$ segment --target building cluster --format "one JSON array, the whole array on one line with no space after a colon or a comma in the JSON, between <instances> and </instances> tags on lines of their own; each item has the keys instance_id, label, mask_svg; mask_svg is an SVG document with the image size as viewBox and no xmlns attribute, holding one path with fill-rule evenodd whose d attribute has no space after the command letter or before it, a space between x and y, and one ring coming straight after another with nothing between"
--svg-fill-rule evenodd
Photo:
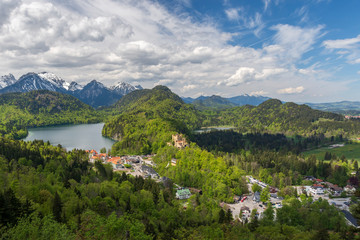
<instances>
[{"instance_id":1,"label":"building cluster","mask_svg":"<svg viewBox=\"0 0 360 240\"><path fill-rule=\"evenodd\" d=\"M355 187L349 184L343 188L329 182L324 181L321 179L316 179L315 177L311 176L306 176L305 179L313 182L313 184L309 186L304 186L299 189L298 193L300 194L304 193L312 195L322 195L326 193L328 193L335 197L336 197L340 196L344 191L347 195L351 195L355 193L356 189Z\"/></svg>"},{"instance_id":2,"label":"building cluster","mask_svg":"<svg viewBox=\"0 0 360 240\"><path fill-rule=\"evenodd\" d=\"M251 176L248 177L249 181L251 184L255 184L255 183L261 187L262 188L264 188L269 187L269 191L271 195L271 196L276 198L277 196L277 192L280 190L267 184L261 181L256 179ZM257 201L258 202L261 200Z\"/></svg>"},{"instance_id":3,"label":"building cluster","mask_svg":"<svg viewBox=\"0 0 360 240\"><path fill-rule=\"evenodd\" d=\"M139 174L146 178L149 177L154 179L158 179L159 177L158 173L150 166L155 166L152 160L152 155L148 155L140 156L136 155L132 156L112 156L105 153L98 153L94 150L88 150L86 151L89 155L89 161L94 164L96 161L100 161L105 164L110 164L113 168L114 171L133 171L137 170Z\"/></svg>"}]
</instances>

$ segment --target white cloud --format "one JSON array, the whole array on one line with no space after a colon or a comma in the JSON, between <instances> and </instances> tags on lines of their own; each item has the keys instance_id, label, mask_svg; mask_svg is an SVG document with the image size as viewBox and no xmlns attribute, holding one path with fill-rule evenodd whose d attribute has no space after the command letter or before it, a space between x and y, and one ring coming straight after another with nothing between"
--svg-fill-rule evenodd
<instances>
[{"instance_id":1,"label":"white cloud","mask_svg":"<svg viewBox=\"0 0 360 240\"><path fill-rule=\"evenodd\" d=\"M191 0L179 0L177 1L187 7L191 7L192 5Z\"/></svg>"},{"instance_id":2,"label":"white cloud","mask_svg":"<svg viewBox=\"0 0 360 240\"><path fill-rule=\"evenodd\" d=\"M19 5L21 1L19 0L0 0L0 27L7 21L10 14L13 10L13 9Z\"/></svg>"},{"instance_id":3,"label":"white cloud","mask_svg":"<svg viewBox=\"0 0 360 240\"><path fill-rule=\"evenodd\" d=\"M159 82L154 83L154 86L161 85L170 85L175 81L168 79L164 79L162 80L157 81Z\"/></svg>"},{"instance_id":4,"label":"white cloud","mask_svg":"<svg viewBox=\"0 0 360 240\"><path fill-rule=\"evenodd\" d=\"M264 6L264 12L266 12L271 2L271 0L263 0Z\"/></svg>"},{"instance_id":5,"label":"white cloud","mask_svg":"<svg viewBox=\"0 0 360 240\"><path fill-rule=\"evenodd\" d=\"M293 87L281 89L278 90L279 95L280 94L297 94L301 93L306 89L302 86L298 86L300 87L291 88Z\"/></svg>"},{"instance_id":6,"label":"white cloud","mask_svg":"<svg viewBox=\"0 0 360 240\"><path fill-rule=\"evenodd\" d=\"M356 36L358 37L352 38L343 39L331 40L327 40L323 42L323 46L327 49L329 49L331 53L334 50L339 49L341 50L336 51L337 54L341 56L338 57L344 57L346 58L348 63L352 64L356 64L360 63L360 35Z\"/></svg>"},{"instance_id":7,"label":"white cloud","mask_svg":"<svg viewBox=\"0 0 360 240\"><path fill-rule=\"evenodd\" d=\"M251 96L263 96L268 94L269 93L263 90L259 90L261 91L254 91L249 94Z\"/></svg>"},{"instance_id":8,"label":"white cloud","mask_svg":"<svg viewBox=\"0 0 360 240\"><path fill-rule=\"evenodd\" d=\"M293 26L286 24L279 24L272 27L272 29L277 31L274 37L274 40L278 46L278 47L283 49L282 54L287 60L292 61L300 59L303 54L311 50L317 39L322 36L322 32L323 26L319 26L311 28L302 28L297 26Z\"/></svg>"},{"instance_id":9,"label":"white cloud","mask_svg":"<svg viewBox=\"0 0 360 240\"><path fill-rule=\"evenodd\" d=\"M333 40L327 40L323 42L323 44L326 48L331 49L349 49L358 48L360 43L360 35L356 36L358 37L352 38L343 39Z\"/></svg>"},{"instance_id":10,"label":"white cloud","mask_svg":"<svg viewBox=\"0 0 360 240\"><path fill-rule=\"evenodd\" d=\"M255 80L255 78L256 72L254 68L244 67L240 67L236 72L235 74L230 77L225 81L223 82L227 85L225 86L235 86L244 83L249 82Z\"/></svg>"},{"instance_id":11,"label":"white cloud","mask_svg":"<svg viewBox=\"0 0 360 240\"><path fill-rule=\"evenodd\" d=\"M236 72L236 73L229 77L227 80L219 82L218 85L222 85L223 84L227 86L236 86L241 84L258 80L262 80L267 78L270 76L286 72L287 70L282 68L278 68L270 69L266 68L261 71L256 71L255 68L247 67L240 67Z\"/></svg>"},{"instance_id":12,"label":"white cloud","mask_svg":"<svg viewBox=\"0 0 360 240\"><path fill-rule=\"evenodd\" d=\"M301 18L300 21L300 22L304 23L302 22L307 22L309 19L309 15L308 17L309 13L308 8L307 6L302 6L301 8L297 9L295 13Z\"/></svg>"},{"instance_id":13,"label":"white cloud","mask_svg":"<svg viewBox=\"0 0 360 240\"><path fill-rule=\"evenodd\" d=\"M264 93L277 97L279 86L303 86L307 94L313 94L314 89L324 89L324 96L340 89L339 84L325 82L323 72L303 67L299 70L296 66L304 54L312 49L322 33L322 25L309 28L287 25L276 25L271 29L276 31L274 38L268 37L262 48L243 47L231 41L234 34L222 31L217 23L218 19L205 18L199 21L186 14L177 15L169 11L157 1L143 0L132 1L128 0L94 0L90 1L76 0L30 0L8 1L0 0L0 3L15 3L7 6L8 16L0 15L0 55L0 73L13 72L17 77L27 72L51 71L69 81L73 80L85 83L92 79L101 80L106 86L118 81L138 82L144 87L150 88L158 84L170 85L175 92L190 96L197 96L200 90L208 95L221 93L230 96L246 93ZM266 26L259 12L249 14L239 7L227 13L228 18L238 22L244 32L252 32L259 35ZM263 1L268 4L278 4L278 1ZM177 0L186 4L192 2L187 0ZM290 98L294 95L288 95L284 98Z\"/></svg>"},{"instance_id":14,"label":"white cloud","mask_svg":"<svg viewBox=\"0 0 360 240\"><path fill-rule=\"evenodd\" d=\"M262 15L258 12L255 13L254 16L248 16L248 15L244 8L230 8L225 10L226 15L229 20L238 22L241 27L252 30L255 36L259 37L261 32L265 26L265 25L262 20Z\"/></svg>"},{"instance_id":15,"label":"white cloud","mask_svg":"<svg viewBox=\"0 0 360 240\"><path fill-rule=\"evenodd\" d=\"M226 9L225 12L228 19L232 21L238 21L240 17L239 14L239 10L240 12L241 8L229 8L231 9Z\"/></svg>"},{"instance_id":16,"label":"white cloud","mask_svg":"<svg viewBox=\"0 0 360 240\"><path fill-rule=\"evenodd\" d=\"M198 86L193 84L188 84L190 85L187 85L182 88L182 92L186 92L190 90L196 89Z\"/></svg>"},{"instance_id":17,"label":"white cloud","mask_svg":"<svg viewBox=\"0 0 360 240\"><path fill-rule=\"evenodd\" d=\"M59 45L68 42L90 42L88 41L102 42L106 37L111 36L115 33L120 32L116 37L123 38L127 38L131 33L131 27L125 24L117 17L102 17L90 18L86 16L80 16L75 14L63 13L62 10L51 3L43 2L34 2L26 3L24 2L12 11L10 15L10 19L1 27L0 44L0 48L10 50L16 51L22 54L25 52L44 52L48 51L50 47L59 44Z\"/></svg>"},{"instance_id":18,"label":"white cloud","mask_svg":"<svg viewBox=\"0 0 360 240\"><path fill-rule=\"evenodd\" d=\"M158 65L161 61L162 60L167 58L168 54L167 50L161 48L151 43L144 41L133 41L135 42L130 42L118 45L118 49L117 54L125 60L128 60L136 64L143 65Z\"/></svg>"}]
</instances>

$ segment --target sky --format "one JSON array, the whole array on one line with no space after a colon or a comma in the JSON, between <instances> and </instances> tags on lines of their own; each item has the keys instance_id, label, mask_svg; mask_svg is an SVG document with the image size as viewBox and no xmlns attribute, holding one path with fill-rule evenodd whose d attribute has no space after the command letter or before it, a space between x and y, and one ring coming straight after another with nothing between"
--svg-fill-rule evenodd
<instances>
[{"instance_id":1,"label":"sky","mask_svg":"<svg viewBox=\"0 0 360 240\"><path fill-rule=\"evenodd\" d=\"M109 86L121 81L127 82L134 85L139 84L146 88L151 88L157 85L166 85L177 94L184 97L197 97L201 95L219 95L225 97L237 96L243 94L268 96L286 101L303 102L330 102L346 100L360 101L360 1L356 0L151 0L0 0L0 76L12 73L17 78L29 72L52 72L69 82L75 81L83 85L95 79Z\"/></svg>"}]
</instances>

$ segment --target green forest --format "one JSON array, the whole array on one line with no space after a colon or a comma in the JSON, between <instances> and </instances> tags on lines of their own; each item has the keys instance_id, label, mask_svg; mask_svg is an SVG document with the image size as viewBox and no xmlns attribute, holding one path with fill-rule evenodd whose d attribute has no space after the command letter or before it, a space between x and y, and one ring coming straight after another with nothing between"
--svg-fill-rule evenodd
<instances>
[{"instance_id":1,"label":"green forest","mask_svg":"<svg viewBox=\"0 0 360 240\"><path fill-rule=\"evenodd\" d=\"M0 140L0 234L3 239L69 239L360 239L358 230L347 225L343 214L325 200L314 201L311 197L304 195L299 196L292 186L308 184L303 176L313 176L343 187L350 181L358 184L358 161L334 154L321 158L311 155L303 155L304 151L324 145L347 141L360 133L360 121L345 120L342 115L314 110L304 105L285 103L273 99L265 102L256 107L248 106L220 109L197 109L192 105L186 104L166 87L158 86L152 89L138 90L125 96L113 106L96 110L68 95L46 91L38 91L22 94L5 94L0 96L1 135ZM17 139L26 136L28 127L95 122L105 121L103 135L117 140L111 151L112 156L154 154L155 170L165 178L160 181L113 172L112 166L100 162L90 163L84 150L67 151L60 146L55 146L43 141L25 142ZM221 203L233 203L235 194L241 196L248 193L247 180L249 174L279 189L279 196L284 198L283 207L275 210L270 203L260 220L254 210L251 214L250 222L242 223L233 218L232 211ZM202 190L202 194L196 193L186 200L176 200L176 184ZM235 126L234 130L194 134L193 130L206 126L226 125ZM172 134L182 133L189 143L188 147L179 150L172 145ZM357 202L358 190L353 197L352 214L360 218L360 206ZM173 158L177 160L176 166L168 165Z\"/></svg>"},{"instance_id":2,"label":"green forest","mask_svg":"<svg viewBox=\"0 0 360 240\"><path fill-rule=\"evenodd\" d=\"M69 95L43 90L42 90L25 93L10 93L0 95L0 135L9 138L20 139L26 137L28 133L26 128L31 127L47 126L64 124L87 123L92 123L99 122L103 120L102 114L96 111L91 107L85 104L79 100Z\"/></svg>"},{"instance_id":3,"label":"green forest","mask_svg":"<svg viewBox=\"0 0 360 240\"><path fill-rule=\"evenodd\" d=\"M60 146L55 147L41 141L27 142L2 138L0 142L1 165L0 182L2 189L0 196L0 232L2 239L64 239L257 239L261 238L270 239L355 239L356 230L347 227L341 213L326 201L312 202L310 198L304 198L300 201L292 197L287 198L283 208L276 211L278 217L274 218L274 210L270 204L262 219L257 219L255 211L249 223L242 224L233 220L231 212L220 207L218 199L222 197L221 183L213 182L213 193L204 186L204 195L194 194L187 202L175 200L172 181L156 182L150 179L145 179L112 172L111 167L98 162L90 164L84 151L76 150L67 153ZM174 153L187 164L197 164L199 171L213 170L212 176L204 176L206 181L214 181L217 177L238 179L243 173L232 173L221 158L213 159L212 155L196 148ZM211 161L193 163L192 159L185 160L190 150L194 157L199 154ZM174 181L186 181L186 177L182 179L174 171ZM175 149L169 149L159 155L170 154ZM222 177L222 171L228 171L230 175ZM191 166L180 166L184 170Z\"/></svg>"}]
</instances>

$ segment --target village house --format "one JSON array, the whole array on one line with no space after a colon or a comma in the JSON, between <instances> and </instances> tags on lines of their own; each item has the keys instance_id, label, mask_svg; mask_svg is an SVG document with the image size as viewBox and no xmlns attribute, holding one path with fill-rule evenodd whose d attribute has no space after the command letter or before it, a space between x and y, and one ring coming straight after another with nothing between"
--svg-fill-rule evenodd
<instances>
[{"instance_id":1,"label":"village house","mask_svg":"<svg viewBox=\"0 0 360 240\"><path fill-rule=\"evenodd\" d=\"M324 194L324 187L320 184L314 184L309 188L309 192L315 195L320 195Z\"/></svg>"},{"instance_id":2,"label":"village house","mask_svg":"<svg viewBox=\"0 0 360 240\"><path fill-rule=\"evenodd\" d=\"M343 191L343 189L337 185L331 184L333 183L326 182L325 184L327 185L330 193L334 196L340 196Z\"/></svg>"},{"instance_id":3,"label":"village house","mask_svg":"<svg viewBox=\"0 0 360 240\"><path fill-rule=\"evenodd\" d=\"M98 155L99 154L95 151L97 150L91 149L93 150L86 150L87 153L89 153L89 158L92 156Z\"/></svg>"},{"instance_id":4,"label":"village house","mask_svg":"<svg viewBox=\"0 0 360 240\"><path fill-rule=\"evenodd\" d=\"M178 189L176 193L176 198L179 199L187 199L191 197L191 193L190 193L189 189L185 188L180 188L182 189Z\"/></svg>"},{"instance_id":5,"label":"village house","mask_svg":"<svg viewBox=\"0 0 360 240\"><path fill-rule=\"evenodd\" d=\"M89 157L89 161L92 163L96 163L95 162L100 160L101 159L97 156L99 155L92 155Z\"/></svg>"},{"instance_id":6,"label":"village house","mask_svg":"<svg viewBox=\"0 0 360 240\"><path fill-rule=\"evenodd\" d=\"M318 184L325 184L325 182L321 179L315 179L314 181Z\"/></svg>"},{"instance_id":7,"label":"village house","mask_svg":"<svg viewBox=\"0 0 360 240\"><path fill-rule=\"evenodd\" d=\"M354 194L356 192L356 188L355 187L350 185L346 185L344 188L344 191L349 194Z\"/></svg>"},{"instance_id":8,"label":"village house","mask_svg":"<svg viewBox=\"0 0 360 240\"><path fill-rule=\"evenodd\" d=\"M99 154L97 155L99 159L100 160L104 162L106 162L109 158L108 154L104 153Z\"/></svg>"},{"instance_id":9,"label":"village house","mask_svg":"<svg viewBox=\"0 0 360 240\"><path fill-rule=\"evenodd\" d=\"M188 144L185 137L181 134L174 134L176 135L172 135L172 141L175 147L180 148L178 149L182 149L188 146Z\"/></svg>"},{"instance_id":10,"label":"village house","mask_svg":"<svg viewBox=\"0 0 360 240\"><path fill-rule=\"evenodd\" d=\"M106 162L106 163L110 163L112 166L114 170L119 170L124 169L124 164L123 166L122 161L120 157L111 157L113 158L109 158Z\"/></svg>"}]
</instances>

